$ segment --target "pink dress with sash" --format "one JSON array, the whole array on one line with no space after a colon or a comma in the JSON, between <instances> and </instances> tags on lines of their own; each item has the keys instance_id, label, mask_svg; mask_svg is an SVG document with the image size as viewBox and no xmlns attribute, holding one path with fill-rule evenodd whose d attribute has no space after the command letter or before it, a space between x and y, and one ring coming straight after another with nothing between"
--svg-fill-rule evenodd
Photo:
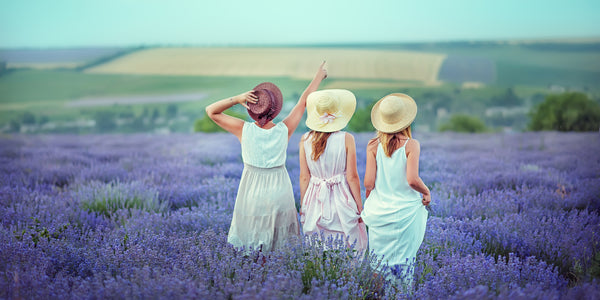
<instances>
[{"instance_id":1,"label":"pink dress with sash","mask_svg":"<svg viewBox=\"0 0 600 300\"><path fill-rule=\"evenodd\" d=\"M346 179L346 161L345 132L339 131L330 135L324 152L315 162L312 158L312 138L304 134L304 146L307 164L311 174L311 178L304 197L302 200L301 219L304 235L323 233L324 237L340 235L348 239L349 244L355 243L355 249L362 252L366 250L368 241L365 224L359 221L360 215Z\"/></svg>"}]
</instances>

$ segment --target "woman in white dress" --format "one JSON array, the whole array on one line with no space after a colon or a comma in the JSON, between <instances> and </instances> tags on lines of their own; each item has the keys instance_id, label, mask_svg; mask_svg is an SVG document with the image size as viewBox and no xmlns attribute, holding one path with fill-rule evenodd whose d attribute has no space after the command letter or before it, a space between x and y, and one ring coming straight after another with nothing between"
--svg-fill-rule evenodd
<instances>
[{"instance_id":1,"label":"woman in white dress","mask_svg":"<svg viewBox=\"0 0 600 300\"><path fill-rule=\"evenodd\" d=\"M378 101L373 107L371 115L372 124L377 130L377 137L369 142L367 146L367 157L364 181L366 192L365 206L361 216L368 228L369 242L369 249L392 268L400 271L398 275L405 289L412 284L413 269L412 265L424 237L428 213L426 207L431 201L430 191L420 178L418 171L419 165L420 145L418 141L412 138L410 125L416 117L417 107L415 101L409 96L398 92L387 96Z\"/></svg>"},{"instance_id":2,"label":"woman in white dress","mask_svg":"<svg viewBox=\"0 0 600 300\"><path fill-rule=\"evenodd\" d=\"M276 124L272 121L281 110L283 99L279 88L271 83L261 83L252 90L239 95L218 101L206 107L206 113L216 124L237 137L241 143L244 166L235 203L231 225L228 234L228 242L239 248L269 251L282 247L288 238L299 235L298 217L291 183L285 164L288 141L300 122L306 106L306 98L312 92L316 91L321 82L327 75L323 62L310 83L295 106L284 120ZM255 122L248 122L222 113L235 104L240 104L246 107L249 114Z\"/></svg>"},{"instance_id":3,"label":"woman in white dress","mask_svg":"<svg viewBox=\"0 0 600 300\"><path fill-rule=\"evenodd\" d=\"M339 89L317 91L309 95L307 101L307 117L306 124L311 131L303 135L299 148L301 205L300 215L304 234L321 234L326 238L339 236L347 240L348 245L353 245L361 254L365 251L368 243L365 225L360 218L362 203L360 192L360 181L357 170L355 141L351 134L341 131L347 124L355 111L356 99L352 92Z\"/></svg>"}]
</instances>

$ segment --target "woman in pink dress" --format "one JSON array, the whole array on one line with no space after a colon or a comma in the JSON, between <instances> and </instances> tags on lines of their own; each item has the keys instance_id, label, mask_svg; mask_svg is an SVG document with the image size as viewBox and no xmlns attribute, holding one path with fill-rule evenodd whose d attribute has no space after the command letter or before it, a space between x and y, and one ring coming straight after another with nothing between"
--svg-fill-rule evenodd
<instances>
[{"instance_id":1,"label":"woman in pink dress","mask_svg":"<svg viewBox=\"0 0 600 300\"><path fill-rule=\"evenodd\" d=\"M335 89L312 92L307 99L307 117L306 124L311 131L303 135L300 145L299 154L300 164L301 220L304 234L323 234L324 238L340 236L347 239L349 247L352 243L357 251L362 252L366 251L368 240L365 226L360 217L362 202L360 192L360 181L357 170L356 161L356 150L353 136L347 132L339 131L346 126L353 114L356 106L356 100L353 94L346 90Z\"/></svg>"}]
</instances>

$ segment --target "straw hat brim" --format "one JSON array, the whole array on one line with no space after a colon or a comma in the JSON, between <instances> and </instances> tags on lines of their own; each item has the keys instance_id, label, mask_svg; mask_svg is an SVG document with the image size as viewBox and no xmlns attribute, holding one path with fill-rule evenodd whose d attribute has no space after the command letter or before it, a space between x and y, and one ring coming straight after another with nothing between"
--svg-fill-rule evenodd
<instances>
[{"instance_id":1,"label":"straw hat brim","mask_svg":"<svg viewBox=\"0 0 600 300\"><path fill-rule=\"evenodd\" d=\"M384 97L377 102L373 107L371 113L371 120L374 128L381 132L388 133L393 133L401 131L411 125L415 119L417 114L417 105L413 98L405 94L401 93L394 93ZM401 99L403 103L403 110L399 119L392 123L388 123L383 120L381 110L381 104L384 99L390 96L395 96Z\"/></svg>"},{"instance_id":2,"label":"straw hat brim","mask_svg":"<svg viewBox=\"0 0 600 300\"><path fill-rule=\"evenodd\" d=\"M356 99L353 93L347 90L341 89L328 89L313 92L308 96L306 105L307 114L307 118L305 123L307 127L315 131L324 132L333 132L338 131L346 127L356 109ZM336 113L336 118L325 124L321 119L321 116L317 110L317 100L323 96L330 96L338 99L338 111L333 113Z\"/></svg>"}]
</instances>

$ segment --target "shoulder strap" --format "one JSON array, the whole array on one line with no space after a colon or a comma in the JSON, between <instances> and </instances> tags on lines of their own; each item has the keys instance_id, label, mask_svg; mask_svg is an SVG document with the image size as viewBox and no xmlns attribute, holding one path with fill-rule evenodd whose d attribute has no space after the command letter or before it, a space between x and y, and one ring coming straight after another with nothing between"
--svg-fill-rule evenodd
<instances>
[{"instance_id":1,"label":"shoulder strap","mask_svg":"<svg viewBox=\"0 0 600 300\"><path fill-rule=\"evenodd\" d=\"M407 144L410 139L410 137L407 137L407 138L404 144L401 148L404 147L406 147Z\"/></svg>"}]
</instances>

